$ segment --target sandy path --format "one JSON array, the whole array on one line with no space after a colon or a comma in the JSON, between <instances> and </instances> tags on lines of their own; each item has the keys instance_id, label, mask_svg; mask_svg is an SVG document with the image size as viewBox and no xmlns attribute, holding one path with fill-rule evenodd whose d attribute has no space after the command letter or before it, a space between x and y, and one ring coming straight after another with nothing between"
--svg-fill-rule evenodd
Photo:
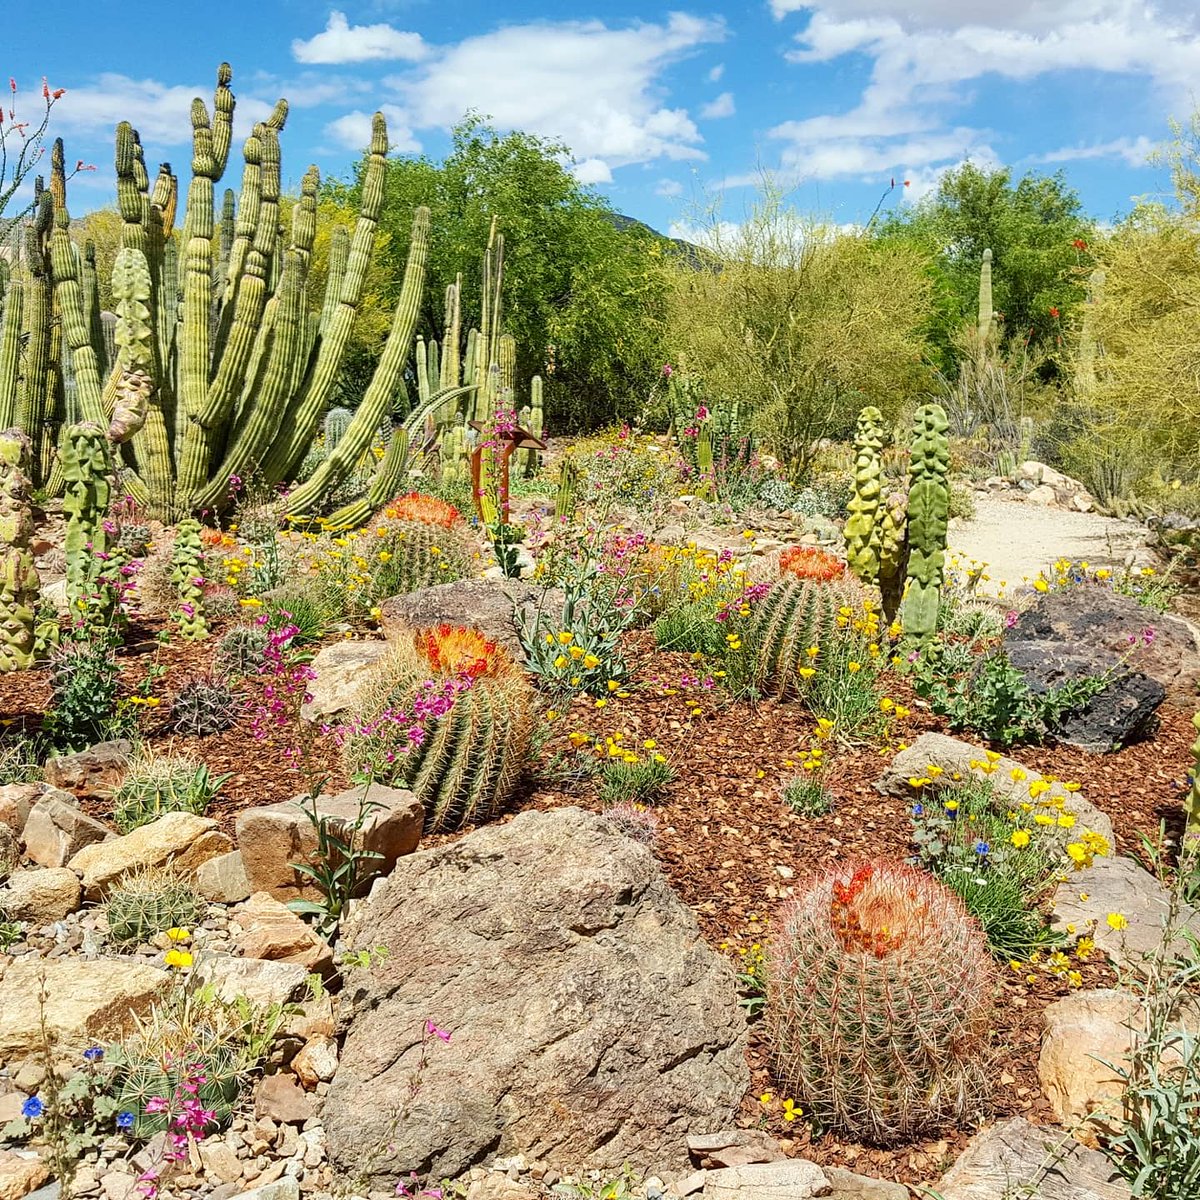
<instances>
[{"instance_id":1,"label":"sandy path","mask_svg":"<svg viewBox=\"0 0 1200 1200\"><path fill-rule=\"evenodd\" d=\"M1150 564L1155 560L1146 547L1147 530L1139 524L1090 513L1067 511L1006 499L976 495L977 517L949 531L949 550L962 560L971 559L988 564L986 573L991 578L979 585L979 590L998 595L1006 584L1008 590L1020 586L1024 577L1033 578L1060 558L1118 569L1127 563Z\"/></svg>"}]
</instances>

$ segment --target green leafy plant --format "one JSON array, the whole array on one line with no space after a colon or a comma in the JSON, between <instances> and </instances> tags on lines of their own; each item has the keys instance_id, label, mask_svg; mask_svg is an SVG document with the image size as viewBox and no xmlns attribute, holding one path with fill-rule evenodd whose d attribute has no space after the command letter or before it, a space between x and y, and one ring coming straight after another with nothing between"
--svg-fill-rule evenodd
<instances>
[{"instance_id":1,"label":"green leafy plant","mask_svg":"<svg viewBox=\"0 0 1200 1200\"><path fill-rule=\"evenodd\" d=\"M654 804L660 799L664 788L677 777L673 768L662 754L651 753L640 758L635 755L605 762L602 767L599 800L606 806L629 804Z\"/></svg>"},{"instance_id":2,"label":"green leafy plant","mask_svg":"<svg viewBox=\"0 0 1200 1200\"><path fill-rule=\"evenodd\" d=\"M52 745L73 751L82 750L93 744L122 736L133 728L135 720L132 710L118 702L119 671L113 646L107 638L92 640L74 640L64 643L53 655L50 666L51 703L44 725Z\"/></svg>"},{"instance_id":3,"label":"green leafy plant","mask_svg":"<svg viewBox=\"0 0 1200 1200\"><path fill-rule=\"evenodd\" d=\"M823 784L819 772L814 772L795 775L784 781L780 791L781 798L791 811L802 817L817 817L826 815L832 810L834 801L832 794Z\"/></svg>"},{"instance_id":4,"label":"green leafy plant","mask_svg":"<svg viewBox=\"0 0 1200 1200\"><path fill-rule=\"evenodd\" d=\"M149 753L135 759L113 798L113 821L120 832L125 833L157 819L165 813L179 811L203 816L229 775L212 776L206 764L187 758Z\"/></svg>"},{"instance_id":5,"label":"green leafy plant","mask_svg":"<svg viewBox=\"0 0 1200 1200\"><path fill-rule=\"evenodd\" d=\"M320 893L320 900L294 899L288 905L294 912L315 917L318 929L326 938L333 934L349 902L377 872L377 864L384 856L362 844L364 831L373 813L382 806L369 798L369 786L364 786L358 802L354 818L348 822L320 811L318 789L312 789L302 805L302 811L313 827L317 841L308 862L289 864L295 871L311 880Z\"/></svg>"}]
</instances>

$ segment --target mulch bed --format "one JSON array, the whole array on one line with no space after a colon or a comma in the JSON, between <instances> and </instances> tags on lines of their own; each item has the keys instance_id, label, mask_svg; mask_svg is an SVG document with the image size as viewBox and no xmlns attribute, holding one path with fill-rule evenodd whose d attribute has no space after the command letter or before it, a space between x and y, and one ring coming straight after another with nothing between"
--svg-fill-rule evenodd
<instances>
[{"instance_id":1,"label":"mulch bed","mask_svg":"<svg viewBox=\"0 0 1200 1200\"><path fill-rule=\"evenodd\" d=\"M910 852L910 806L873 790L887 757L877 744L829 748L826 782L837 801L825 817L799 817L782 804L778 791L813 738L814 722L801 704L732 705L719 687L708 685L688 655L658 652L648 634L633 634L627 643L633 683L627 697L614 697L601 707L582 696L552 724L529 784L514 811L572 804L599 811L595 784L585 780L568 734L576 729L601 738L619 733L632 748L651 738L676 766L677 775L654 810L659 824L654 850L674 888L694 910L704 939L739 962L738 951L763 943L774 910L806 876L851 857L904 859ZM1180 790L1190 762L1191 714L1167 701L1154 740L1102 757L1063 747L1018 748L1013 755L1045 774L1081 781L1085 797L1111 817L1123 852L1136 852L1140 835L1156 836L1160 821L1179 826ZM769 1129L791 1153L907 1184L935 1179L961 1149L969 1134L950 1130L940 1139L885 1149L867 1148L827 1135L814 1139L804 1122L787 1123L782 1114L783 1093L773 1084L761 1022L753 1023L748 1052L752 1083L741 1105L740 1124ZM229 776L211 812L232 835L235 815L244 808L290 798L308 786L283 755L291 731L272 731L263 741L253 738L249 711L231 729L201 740L170 735L167 700L143 718L151 747L200 757L213 773ZM1045 1006L1069 992L1068 984L1042 973L1033 981L1002 966L995 1044L994 1114L1020 1114L1035 1122L1051 1119L1035 1072ZM123 681L132 690L155 661L166 669L154 692L168 699L186 677L209 669L215 638L200 644L154 641L160 626L148 621L131 632L121 658ZM10 730L36 727L50 697L44 670L0 677L0 719ZM333 736L316 734L310 745L309 763L328 791L346 785ZM887 679L890 695L913 711L891 737L910 741L922 731L942 727L899 680ZM1081 966L1085 987L1111 986L1114 976L1106 965L1094 958ZM261 681L239 684L251 699Z\"/></svg>"}]
</instances>

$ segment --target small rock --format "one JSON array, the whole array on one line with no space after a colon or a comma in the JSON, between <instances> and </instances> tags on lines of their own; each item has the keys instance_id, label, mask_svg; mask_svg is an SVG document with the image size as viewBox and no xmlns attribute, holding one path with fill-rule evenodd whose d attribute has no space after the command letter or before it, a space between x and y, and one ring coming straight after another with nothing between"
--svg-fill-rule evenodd
<instances>
[{"instance_id":1,"label":"small rock","mask_svg":"<svg viewBox=\"0 0 1200 1200\"><path fill-rule=\"evenodd\" d=\"M114 1171L110 1171L100 1178L100 1185L106 1200L128 1200L129 1196L139 1195L136 1191L136 1178L132 1175Z\"/></svg>"},{"instance_id":2,"label":"small rock","mask_svg":"<svg viewBox=\"0 0 1200 1200\"><path fill-rule=\"evenodd\" d=\"M44 924L59 921L77 909L81 898L80 883L74 872L66 868L44 868L37 870L18 871L9 878L7 886L0 890L0 908L11 920L26 921Z\"/></svg>"},{"instance_id":3,"label":"small rock","mask_svg":"<svg viewBox=\"0 0 1200 1200\"><path fill-rule=\"evenodd\" d=\"M212 903L233 904L246 900L254 891L248 879L241 853L234 850L227 853L218 855L201 864L196 872L195 883L197 890L204 899Z\"/></svg>"},{"instance_id":4,"label":"small rock","mask_svg":"<svg viewBox=\"0 0 1200 1200\"><path fill-rule=\"evenodd\" d=\"M239 946L246 957L299 964L307 971L329 975L333 969L333 956L329 945L285 905L262 891L255 894L237 910L237 919L244 929Z\"/></svg>"},{"instance_id":5,"label":"small rock","mask_svg":"<svg viewBox=\"0 0 1200 1200\"><path fill-rule=\"evenodd\" d=\"M904 1185L861 1175L839 1167L825 1166L821 1168L828 1180L831 1188L827 1200L910 1200L910 1190Z\"/></svg>"},{"instance_id":6,"label":"small rock","mask_svg":"<svg viewBox=\"0 0 1200 1200\"><path fill-rule=\"evenodd\" d=\"M1043 484L1033 488L1024 496L1027 502L1043 506L1048 506L1054 504L1056 500L1056 494L1054 488Z\"/></svg>"},{"instance_id":7,"label":"small rock","mask_svg":"<svg viewBox=\"0 0 1200 1200\"><path fill-rule=\"evenodd\" d=\"M341 713L357 704L365 670L389 651L388 642L350 640L334 643L321 649L312 660L311 667L316 676L308 684L307 690L310 697L301 707L300 715L303 720L313 722Z\"/></svg>"},{"instance_id":8,"label":"small rock","mask_svg":"<svg viewBox=\"0 0 1200 1200\"><path fill-rule=\"evenodd\" d=\"M215 820L185 812L170 812L124 836L86 847L75 855L68 865L82 876L86 898L93 900L99 899L128 873L143 867L164 867L170 864L172 870L182 876L190 876L204 862L231 850L230 838L220 831Z\"/></svg>"},{"instance_id":9,"label":"small rock","mask_svg":"<svg viewBox=\"0 0 1200 1200\"><path fill-rule=\"evenodd\" d=\"M242 1177L242 1165L233 1149L223 1141L209 1139L199 1144L199 1152L205 1171L223 1183L234 1183Z\"/></svg>"},{"instance_id":10,"label":"small rock","mask_svg":"<svg viewBox=\"0 0 1200 1200\"><path fill-rule=\"evenodd\" d=\"M305 1088L312 1090L321 1082L327 1082L333 1079L338 1065L338 1052L336 1042L330 1037L319 1037L308 1040L291 1063L291 1069Z\"/></svg>"},{"instance_id":11,"label":"small rock","mask_svg":"<svg viewBox=\"0 0 1200 1200\"><path fill-rule=\"evenodd\" d=\"M255 1099L255 1113L257 1117L268 1117L277 1122L289 1125L299 1125L310 1119L315 1114L315 1106L312 1099L291 1076L282 1074L268 1075L260 1082Z\"/></svg>"},{"instance_id":12,"label":"small rock","mask_svg":"<svg viewBox=\"0 0 1200 1200\"><path fill-rule=\"evenodd\" d=\"M21 1200L43 1184L49 1177L49 1166L35 1154L29 1153L16 1154L0 1149L0 1200Z\"/></svg>"},{"instance_id":13,"label":"small rock","mask_svg":"<svg viewBox=\"0 0 1200 1200\"><path fill-rule=\"evenodd\" d=\"M17 834L21 834L33 807L42 796L54 790L41 781L28 783L17 783L0 786L0 825L4 825Z\"/></svg>"},{"instance_id":14,"label":"small rock","mask_svg":"<svg viewBox=\"0 0 1200 1200\"><path fill-rule=\"evenodd\" d=\"M21 1091L14 1091L0 1095L0 1129L10 1122L20 1119L22 1115L22 1108L28 1097L26 1093Z\"/></svg>"},{"instance_id":15,"label":"small rock","mask_svg":"<svg viewBox=\"0 0 1200 1200\"><path fill-rule=\"evenodd\" d=\"M195 973L199 981L212 984L215 988L217 997L228 1003L233 1003L240 997L244 997L257 1007L266 1008L275 1004L288 1004L301 1000L307 989L308 970L300 963L265 960L257 957L238 958L215 954L202 956L197 963Z\"/></svg>"},{"instance_id":16,"label":"small rock","mask_svg":"<svg viewBox=\"0 0 1200 1200\"><path fill-rule=\"evenodd\" d=\"M130 741L122 739L97 744L83 751L50 758L45 764L43 773L47 784L72 792L79 799L101 800L110 798L125 779L133 747Z\"/></svg>"},{"instance_id":17,"label":"small rock","mask_svg":"<svg viewBox=\"0 0 1200 1200\"><path fill-rule=\"evenodd\" d=\"M687 1140L689 1155L703 1168L736 1167L781 1161L786 1157L773 1137L766 1130L731 1130L713 1134L689 1136Z\"/></svg>"},{"instance_id":18,"label":"small rock","mask_svg":"<svg viewBox=\"0 0 1200 1200\"><path fill-rule=\"evenodd\" d=\"M808 1200L812 1198L829 1196L829 1183L823 1171L815 1164L803 1159L793 1159L784 1161L721 1169L707 1172L704 1187L704 1200Z\"/></svg>"},{"instance_id":19,"label":"small rock","mask_svg":"<svg viewBox=\"0 0 1200 1200\"><path fill-rule=\"evenodd\" d=\"M71 794L54 788L43 793L30 810L23 832L26 856L38 865L49 868L57 868L65 865L85 848L115 836L110 828L82 812Z\"/></svg>"},{"instance_id":20,"label":"small rock","mask_svg":"<svg viewBox=\"0 0 1200 1200\"><path fill-rule=\"evenodd\" d=\"M278 1178L283 1172L283 1163L275 1164L278 1168L275 1180L262 1183L252 1189L238 1194L246 1200L299 1200L299 1184L294 1178ZM274 1168L269 1168L261 1174L266 1175Z\"/></svg>"}]
</instances>

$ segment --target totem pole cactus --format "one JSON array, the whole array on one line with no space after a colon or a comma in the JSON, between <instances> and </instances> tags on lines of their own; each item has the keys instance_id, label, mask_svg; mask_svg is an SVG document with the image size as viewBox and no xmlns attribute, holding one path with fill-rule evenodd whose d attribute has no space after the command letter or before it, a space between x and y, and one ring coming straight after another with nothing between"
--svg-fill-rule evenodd
<instances>
[{"instance_id":1,"label":"totem pole cactus","mask_svg":"<svg viewBox=\"0 0 1200 1200\"><path fill-rule=\"evenodd\" d=\"M862 409L858 418L854 442L856 454L853 495L848 504L849 515L843 527L849 567L864 583L875 583L879 577L879 530L877 520L881 502L881 467L880 454L883 444L882 413L872 405Z\"/></svg>"},{"instance_id":2,"label":"totem pole cactus","mask_svg":"<svg viewBox=\"0 0 1200 1200\"><path fill-rule=\"evenodd\" d=\"M895 621L899 611L903 595L909 555L907 536L907 515L908 495L901 490L888 493L879 510L877 524L878 550L878 578L884 615L889 624Z\"/></svg>"},{"instance_id":3,"label":"totem pole cactus","mask_svg":"<svg viewBox=\"0 0 1200 1200\"><path fill-rule=\"evenodd\" d=\"M914 437L910 461L907 536L909 559L907 570L907 590L902 609L902 624L906 634L921 638L929 637L935 632L944 566L949 507L947 417L941 406L930 404L918 409L914 419Z\"/></svg>"},{"instance_id":4,"label":"totem pole cactus","mask_svg":"<svg viewBox=\"0 0 1200 1200\"><path fill-rule=\"evenodd\" d=\"M113 414L108 430L109 440L115 444L125 443L146 424L153 387L153 365L151 312L151 278L145 256L138 250L123 249L118 252L112 274L112 290L118 318L115 333L117 360L116 390Z\"/></svg>"},{"instance_id":5,"label":"totem pole cactus","mask_svg":"<svg viewBox=\"0 0 1200 1200\"><path fill-rule=\"evenodd\" d=\"M69 425L63 429L58 459L65 485L63 508L67 516L65 539L67 598L72 620L88 624L105 620L110 615L116 598L102 580L107 544L105 518L111 498L111 464L106 433L96 424Z\"/></svg>"},{"instance_id":6,"label":"totem pole cactus","mask_svg":"<svg viewBox=\"0 0 1200 1200\"><path fill-rule=\"evenodd\" d=\"M203 608L204 556L200 522L190 517L178 522L171 566L170 579L175 583L179 602L175 615L181 636L187 640L200 640L208 636L208 628Z\"/></svg>"},{"instance_id":7,"label":"totem pole cactus","mask_svg":"<svg viewBox=\"0 0 1200 1200\"><path fill-rule=\"evenodd\" d=\"M30 441L21 430L12 427L0 435L0 565L0 671L24 670L33 665L36 642L36 615L40 583L31 548L33 522L30 501L31 483L28 475L31 454Z\"/></svg>"}]
</instances>

